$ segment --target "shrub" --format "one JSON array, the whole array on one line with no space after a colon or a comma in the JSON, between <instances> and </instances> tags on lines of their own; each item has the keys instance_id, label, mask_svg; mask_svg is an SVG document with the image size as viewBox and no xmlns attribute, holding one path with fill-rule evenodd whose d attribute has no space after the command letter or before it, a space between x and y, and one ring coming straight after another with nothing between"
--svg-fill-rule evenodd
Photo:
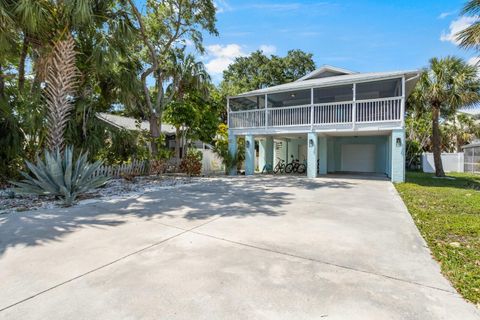
<instances>
[{"instance_id":1,"label":"shrub","mask_svg":"<svg viewBox=\"0 0 480 320\"><path fill-rule=\"evenodd\" d=\"M180 171L185 173L189 175L190 176L199 175L201 174L202 164L202 158L203 156L201 151L194 149L189 149L186 156L182 159L182 161L180 165Z\"/></svg>"},{"instance_id":2,"label":"shrub","mask_svg":"<svg viewBox=\"0 0 480 320\"><path fill-rule=\"evenodd\" d=\"M32 176L24 172L19 173L26 179L20 182L11 182L18 187L16 191L20 193L33 193L41 195L53 195L62 198L66 206L71 206L78 195L87 191L98 187L104 184L108 181L108 177L102 176L91 176L102 164L101 160L91 164L87 162L87 153L80 153L77 160L73 162L73 147L68 146L62 154L58 149L53 152L45 151L45 163L38 156L36 165L26 161L26 165L34 176Z\"/></svg>"}]
</instances>

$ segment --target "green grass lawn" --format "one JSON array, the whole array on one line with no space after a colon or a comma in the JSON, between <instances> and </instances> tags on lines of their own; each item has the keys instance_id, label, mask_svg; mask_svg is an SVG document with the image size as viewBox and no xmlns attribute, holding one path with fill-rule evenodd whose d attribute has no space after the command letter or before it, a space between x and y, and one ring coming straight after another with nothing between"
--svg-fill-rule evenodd
<instances>
[{"instance_id":1,"label":"green grass lawn","mask_svg":"<svg viewBox=\"0 0 480 320\"><path fill-rule=\"evenodd\" d=\"M456 179L452 180L433 178L433 175L424 173L410 172L407 176L407 181L396 186L422 235L426 240L437 261L440 263L442 271L460 293L468 300L480 306L480 175L456 174L448 175Z\"/></svg>"}]
</instances>

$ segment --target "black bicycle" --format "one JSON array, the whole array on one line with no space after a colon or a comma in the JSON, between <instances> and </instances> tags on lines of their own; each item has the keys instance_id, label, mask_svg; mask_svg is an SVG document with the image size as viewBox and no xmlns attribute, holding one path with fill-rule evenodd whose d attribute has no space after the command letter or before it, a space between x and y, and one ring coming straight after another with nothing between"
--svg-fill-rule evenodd
<instances>
[{"instance_id":1,"label":"black bicycle","mask_svg":"<svg viewBox=\"0 0 480 320\"><path fill-rule=\"evenodd\" d=\"M283 173L285 170L285 160L281 159L280 158L276 165L273 171L274 174L281 173Z\"/></svg>"},{"instance_id":2,"label":"black bicycle","mask_svg":"<svg viewBox=\"0 0 480 320\"><path fill-rule=\"evenodd\" d=\"M297 173L301 174L306 172L306 167L304 163L299 163L301 162L297 159L293 160L292 158L292 162L286 165L285 169L285 173Z\"/></svg>"}]
</instances>

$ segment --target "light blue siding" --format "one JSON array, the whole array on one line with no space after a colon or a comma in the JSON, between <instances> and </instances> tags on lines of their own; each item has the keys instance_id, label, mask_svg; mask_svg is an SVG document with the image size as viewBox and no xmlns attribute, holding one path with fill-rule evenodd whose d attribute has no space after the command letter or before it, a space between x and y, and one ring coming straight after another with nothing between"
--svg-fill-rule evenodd
<instances>
[{"instance_id":1,"label":"light blue siding","mask_svg":"<svg viewBox=\"0 0 480 320\"><path fill-rule=\"evenodd\" d=\"M318 148L319 169L319 174L327 174L327 166L328 154L327 137L319 137L318 140L319 145Z\"/></svg>"},{"instance_id":2,"label":"light blue siding","mask_svg":"<svg viewBox=\"0 0 480 320\"><path fill-rule=\"evenodd\" d=\"M235 156L237 153L237 137L233 134L231 130L229 130L228 139L228 146L230 155ZM228 169L229 176L230 175L236 175L237 173L237 168L234 166Z\"/></svg>"},{"instance_id":3,"label":"light blue siding","mask_svg":"<svg viewBox=\"0 0 480 320\"><path fill-rule=\"evenodd\" d=\"M265 165L269 164L273 170L274 160L274 148L273 137L269 136L271 137L267 137L259 142L259 170L262 171Z\"/></svg>"},{"instance_id":4,"label":"light blue siding","mask_svg":"<svg viewBox=\"0 0 480 320\"><path fill-rule=\"evenodd\" d=\"M253 175L255 170L255 143L254 136L252 135L246 135L245 138L245 175Z\"/></svg>"}]
</instances>

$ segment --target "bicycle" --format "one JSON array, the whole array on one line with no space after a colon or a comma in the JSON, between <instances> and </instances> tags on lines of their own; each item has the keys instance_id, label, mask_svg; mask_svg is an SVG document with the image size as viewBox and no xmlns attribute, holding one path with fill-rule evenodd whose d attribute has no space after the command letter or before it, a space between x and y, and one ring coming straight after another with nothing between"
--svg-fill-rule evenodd
<instances>
[{"instance_id":1,"label":"bicycle","mask_svg":"<svg viewBox=\"0 0 480 320\"><path fill-rule=\"evenodd\" d=\"M293 155L292 157L292 162L286 165L285 169L285 173L292 173L292 172L301 174L306 172L306 167L304 163L299 163L301 162L297 159L293 160Z\"/></svg>"},{"instance_id":2,"label":"bicycle","mask_svg":"<svg viewBox=\"0 0 480 320\"><path fill-rule=\"evenodd\" d=\"M274 169L273 168L273 173L276 174L280 172L281 173L283 173L285 170L285 160L281 159L280 158L276 165Z\"/></svg>"},{"instance_id":3,"label":"bicycle","mask_svg":"<svg viewBox=\"0 0 480 320\"><path fill-rule=\"evenodd\" d=\"M268 174L273 172L273 168L271 164L265 164L261 172L263 175L264 173Z\"/></svg>"}]
</instances>

